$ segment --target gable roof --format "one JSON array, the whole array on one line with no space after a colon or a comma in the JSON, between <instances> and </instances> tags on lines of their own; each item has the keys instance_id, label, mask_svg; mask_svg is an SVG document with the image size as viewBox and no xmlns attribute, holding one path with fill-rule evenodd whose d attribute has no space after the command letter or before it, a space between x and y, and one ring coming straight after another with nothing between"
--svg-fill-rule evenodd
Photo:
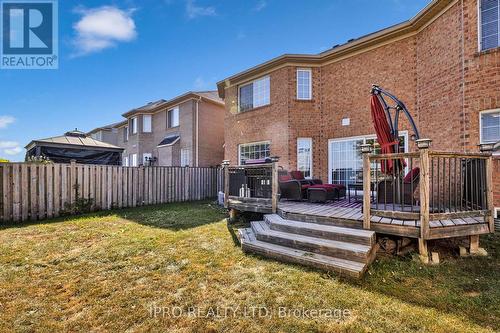
<instances>
[{"instance_id":1,"label":"gable roof","mask_svg":"<svg viewBox=\"0 0 500 333\"><path fill-rule=\"evenodd\" d=\"M281 66L289 64L322 64L326 62L350 56L356 53L368 50L372 48L380 46L397 38L401 38L417 32L424 28L442 13L455 4L459 0L434 0L412 18L401 23L358 38L349 40L346 44L337 45L326 51L316 54L285 54L258 65L229 77L217 83L218 93L221 98L225 98L225 88L273 70Z\"/></svg>"},{"instance_id":2,"label":"gable roof","mask_svg":"<svg viewBox=\"0 0 500 333\"><path fill-rule=\"evenodd\" d=\"M122 115L123 117L127 118L136 114L147 113L154 113L168 107L173 107L185 101L192 99L201 99L205 101L217 104L223 106L224 104L223 100L219 97L217 91L190 91L186 93L173 98L169 100L162 99L155 102L149 103L141 107L133 109L127 112Z\"/></svg>"},{"instance_id":3,"label":"gable roof","mask_svg":"<svg viewBox=\"0 0 500 333\"><path fill-rule=\"evenodd\" d=\"M105 130L111 130L115 128L117 128L126 124L128 122L125 120L122 121L103 126L95 128L85 134L90 135L98 131Z\"/></svg>"}]
</instances>

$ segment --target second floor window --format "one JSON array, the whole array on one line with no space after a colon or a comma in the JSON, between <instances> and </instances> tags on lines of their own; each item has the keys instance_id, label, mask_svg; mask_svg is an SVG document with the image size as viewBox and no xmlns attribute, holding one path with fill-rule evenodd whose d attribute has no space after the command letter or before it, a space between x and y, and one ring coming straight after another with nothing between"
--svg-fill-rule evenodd
<instances>
[{"instance_id":1,"label":"second floor window","mask_svg":"<svg viewBox=\"0 0 500 333\"><path fill-rule=\"evenodd\" d=\"M124 142L127 142L129 137L129 128L127 125L125 128L124 126L123 136L124 134L123 138Z\"/></svg>"},{"instance_id":2,"label":"second floor window","mask_svg":"<svg viewBox=\"0 0 500 333\"><path fill-rule=\"evenodd\" d=\"M297 72L297 99L302 100L311 100L312 98L312 74L310 69L298 69Z\"/></svg>"},{"instance_id":3,"label":"second floor window","mask_svg":"<svg viewBox=\"0 0 500 333\"><path fill-rule=\"evenodd\" d=\"M152 116L150 115L144 115L143 118L143 132L148 133L152 132Z\"/></svg>"},{"instance_id":4,"label":"second floor window","mask_svg":"<svg viewBox=\"0 0 500 333\"><path fill-rule=\"evenodd\" d=\"M179 126L179 108L177 107L167 111L167 127L170 128L176 127Z\"/></svg>"},{"instance_id":5,"label":"second floor window","mask_svg":"<svg viewBox=\"0 0 500 333\"><path fill-rule=\"evenodd\" d=\"M240 112L246 111L254 108L270 104L270 80L269 75L265 77L239 87L239 108Z\"/></svg>"},{"instance_id":6,"label":"second floor window","mask_svg":"<svg viewBox=\"0 0 500 333\"><path fill-rule=\"evenodd\" d=\"M498 47L500 46L500 0L480 0L480 37L481 35L480 42L481 46L480 47L481 50L486 50Z\"/></svg>"},{"instance_id":7,"label":"second floor window","mask_svg":"<svg viewBox=\"0 0 500 333\"><path fill-rule=\"evenodd\" d=\"M132 134L136 134L137 132L137 118L135 117L133 118L131 118L130 123L131 121L130 127L131 125Z\"/></svg>"}]
</instances>

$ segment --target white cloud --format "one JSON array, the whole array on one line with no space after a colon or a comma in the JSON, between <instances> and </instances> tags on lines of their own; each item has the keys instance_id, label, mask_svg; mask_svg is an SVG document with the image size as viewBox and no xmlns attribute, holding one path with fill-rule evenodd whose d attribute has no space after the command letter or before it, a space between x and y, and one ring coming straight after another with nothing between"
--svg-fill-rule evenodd
<instances>
[{"instance_id":1,"label":"white cloud","mask_svg":"<svg viewBox=\"0 0 500 333\"><path fill-rule=\"evenodd\" d=\"M0 141L0 149L4 149L15 148L19 146L19 143L14 141Z\"/></svg>"},{"instance_id":2,"label":"white cloud","mask_svg":"<svg viewBox=\"0 0 500 333\"><path fill-rule=\"evenodd\" d=\"M6 154L12 156L20 154L23 150L24 149L19 146L16 147L8 149L5 149L4 152Z\"/></svg>"},{"instance_id":3,"label":"white cloud","mask_svg":"<svg viewBox=\"0 0 500 333\"><path fill-rule=\"evenodd\" d=\"M18 142L12 141L0 141L0 151L5 154L8 155L12 156L20 154L23 150L23 149Z\"/></svg>"},{"instance_id":4,"label":"white cloud","mask_svg":"<svg viewBox=\"0 0 500 333\"><path fill-rule=\"evenodd\" d=\"M216 10L214 7L209 6L207 7L199 6L195 4L195 0L187 0L186 3L186 12L189 19L193 19L202 16L213 16L217 15Z\"/></svg>"},{"instance_id":5,"label":"white cloud","mask_svg":"<svg viewBox=\"0 0 500 333\"><path fill-rule=\"evenodd\" d=\"M91 9L78 9L77 12L82 15L81 19L73 25L76 35L73 42L76 48L76 52L73 56L80 56L101 51L107 48L114 47L119 42L129 42L136 38L137 35L135 22L132 18L133 10L124 11L116 7L107 6Z\"/></svg>"},{"instance_id":6,"label":"white cloud","mask_svg":"<svg viewBox=\"0 0 500 333\"><path fill-rule=\"evenodd\" d=\"M257 12L262 10L267 7L267 1L264 0L260 0L260 2L259 0L254 8L255 12L256 10Z\"/></svg>"},{"instance_id":7,"label":"white cloud","mask_svg":"<svg viewBox=\"0 0 500 333\"><path fill-rule=\"evenodd\" d=\"M0 129L3 129L7 127L11 124L15 122L16 119L12 116L0 116Z\"/></svg>"}]
</instances>

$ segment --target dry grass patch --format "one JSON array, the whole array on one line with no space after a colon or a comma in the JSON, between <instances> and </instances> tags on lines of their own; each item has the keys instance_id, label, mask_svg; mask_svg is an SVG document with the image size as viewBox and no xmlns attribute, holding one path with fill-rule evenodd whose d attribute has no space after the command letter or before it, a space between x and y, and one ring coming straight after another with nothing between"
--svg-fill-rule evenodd
<instances>
[{"instance_id":1,"label":"dry grass patch","mask_svg":"<svg viewBox=\"0 0 500 333\"><path fill-rule=\"evenodd\" d=\"M0 331L86 331L257 332L344 332L360 331L409 332L492 331L500 328L499 261L495 247L499 242L498 235L486 238L491 257L449 260L437 267L423 267L410 259L383 259L376 262L364 280L359 282L339 279L334 275L243 254L236 244L224 219L224 212L206 202L198 203L174 204L117 211L112 213L55 220L42 224L0 227ZM280 306L289 309L348 309L350 314L339 319L322 316L309 318L302 316L279 317ZM178 319L167 315L151 316L152 305L166 309L179 308L185 312ZM249 312L252 307L268 310L268 315L260 317ZM235 315L231 312L209 314L210 309L239 309ZM188 308L198 309L201 317L187 316Z\"/></svg>"}]
</instances>

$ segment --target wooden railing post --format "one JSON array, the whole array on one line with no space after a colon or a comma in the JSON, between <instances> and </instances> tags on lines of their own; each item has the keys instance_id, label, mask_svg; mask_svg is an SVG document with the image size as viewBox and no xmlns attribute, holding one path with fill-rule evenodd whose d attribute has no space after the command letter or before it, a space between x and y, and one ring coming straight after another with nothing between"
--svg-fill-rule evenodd
<instances>
[{"instance_id":1,"label":"wooden railing post","mask_svg":"<svg viewBox=\"0 0 500 333\"><path fill-rule=\"evenodd\" d=\"M363 158L363 229L370 230L371 216L371 170L370 155L372 151L372 147L370 143L361 145L361 150Z\"/></svg>"},{"instance_id":2,"label":"wooden railing post","mask_svg":"<svg viewBox=\"0 0 500 333\"><path fill-rule=\"evenodd\" d=\"M229 195L229 170L230 160L224 160L222 164L222 165L224 172L224 207L227 208L228 208Z\"/></svg>"},{"instance_id":3,"label":"wooden railing post","mask_svg":"<svg viewBox=\"0 0 500 333\"><path fill-rule=\"evenodd\" d=\"M278 203L278 191L279 187L278 180L278 165L279 157L275 156L271 157L272 165L272 175L271 179L272 185L272 198L271 196L272 212L273 214L277 213Z\"/></svg>"},{"instance_id":4,"label":"wooden railing post","mask_svg":"<svg viewBox=\"0 0 500 333\"><path fill-rule=\"evenodd\" d=\"M493 193L493 159L491 155L486 160L486 165L485 169L486 175L486 192L487 208L490 214L487 216L487 220L489 227L490 233L494 233L495 226L494 221L494 216ZM481 152L486 152L491 154L493 150L493 144L481 144L480 147Z\"/></svg>"},{"instance_id":5,"label":"wooden railing post","mask_svg":"<svg viewBox=\"0 0 500 333\"><path fill-rule=\"evenodd\" d=\"M429 219L430 209L429 205L430 199L430 191L429 187L430 183L430 175L429 171L430 167L430 161L429 150L432 140L428 139L421 139L416 141L420 154L420 239L421 247L420 245L421 255L426 257L428 256L425 241L428 237L429 233Z\"/></svg>"}]
</instances>

